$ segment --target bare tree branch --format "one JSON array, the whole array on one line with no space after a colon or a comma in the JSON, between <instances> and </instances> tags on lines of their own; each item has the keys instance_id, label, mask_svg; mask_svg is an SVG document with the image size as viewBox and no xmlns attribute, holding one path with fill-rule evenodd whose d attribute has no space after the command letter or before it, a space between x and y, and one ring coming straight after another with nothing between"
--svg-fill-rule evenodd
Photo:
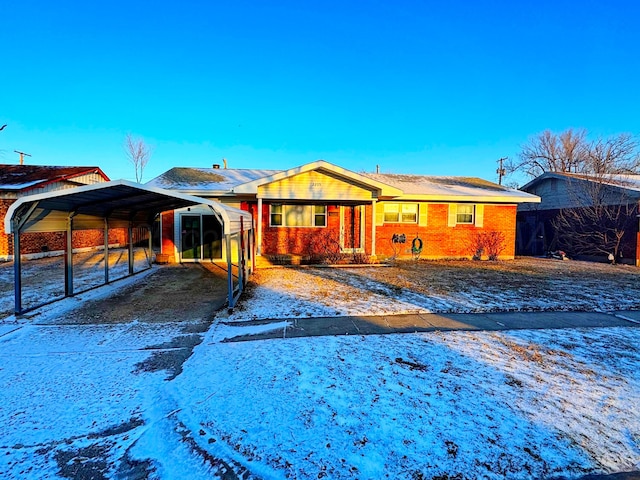
<instances>
[{"instance_id":1,"label":"bare tree branch","mask_svg":"<svg viewBox=\"0 0 640 480\"><path fill-rule=\"evenodd\" d=\"M599 173L628 174L637 173L640 169L640 156L638 152L638 142L630 134L620 134L605 138L600 138L589 143L586 130L569 129L559 134L547 130L531 138L527 143L523 145L517 161L510 161L505 166L508 174L519 172L533 178L547 172L553 172L595 174Z\"/></svg>"},{"instance_id":2,"label":"bare tree branch","mask_svg":"<svg viewBox=\"0 0 640 480\"><path fill-rule=\"evenodd\" d=\"M146 144L143 139L134 137L130 133L126 135L124 145L125 152L129 161L134 165L136 182L141 183L143 176L143 172L151 156L151 149Z\"/></svg>"}]
</instances>

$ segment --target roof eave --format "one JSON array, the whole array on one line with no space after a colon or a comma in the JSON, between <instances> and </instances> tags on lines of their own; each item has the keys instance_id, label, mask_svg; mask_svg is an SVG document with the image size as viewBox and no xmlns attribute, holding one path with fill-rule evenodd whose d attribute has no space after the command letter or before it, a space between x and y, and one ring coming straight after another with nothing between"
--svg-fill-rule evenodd
<instances>
[{"instance_id":1,"label":"roof eave","mask_svg":"<svg viewBox=\"0 0 640 480\"><path fill-rule=\"evenodd\" d=\"M389 200L402 201L409 200L414 201L437 202L443 202L450 203L454 202L471 203L499 203L506 204L529 203L540 203L542 198L530 194L513 196L503 195L453 195L431 194L408 194L395 197L383 198L378 198L381 200Z\"/></svg>"}]
</instances>

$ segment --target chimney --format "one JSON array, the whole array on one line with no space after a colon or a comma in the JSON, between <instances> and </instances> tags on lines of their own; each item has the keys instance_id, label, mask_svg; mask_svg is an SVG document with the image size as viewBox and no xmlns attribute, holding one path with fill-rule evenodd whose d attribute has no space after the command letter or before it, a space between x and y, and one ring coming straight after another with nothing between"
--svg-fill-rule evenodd
<instances>
[{"instance_id":1,"label":"chimney","mask_svg":"<svg viewBox=\"0 0 640 480\"><path fill-rule=\"evenodd\" d=\"M227 169L227 162L226 158L223 158L222 161L223 161L224 169Z\"/></svg>"},{"instance_id":2,"label":"chimney","mask_svg":"<svg viewBox=\"0 0 640 480\"><path fill-rule=\"evenodd\" d=\"M376 173L379 174L380 172L380 170L379 165L376 165Z\"/></svg>"},{"instance_id":3,"label":"chimney","mask_svg":"<svg viewBox=\"0 0 640 480\"><path fill-rule=\"evenodd\" d=\"M213 169L220 169L220 164L213 164Z\"/></svg>"}]
</instances>

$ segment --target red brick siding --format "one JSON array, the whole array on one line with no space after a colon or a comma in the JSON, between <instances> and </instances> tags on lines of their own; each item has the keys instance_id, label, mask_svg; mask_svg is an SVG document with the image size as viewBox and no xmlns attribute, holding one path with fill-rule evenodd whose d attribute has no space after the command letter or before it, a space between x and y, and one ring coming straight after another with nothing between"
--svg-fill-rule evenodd
<instances>
[{"instance_id":1,"label":"red brick siding","mask_svg":"<svg viewBox=\"0 0 640 480\"><path fill-rule=\"evenodd\" d=\"M32 233L22 234L20 238L21 248L21 254L31 254L52 251L59 251L65 249L66 232L44 232L42 233ZM72 248L77 248L100 247L104 245L104 239L103 230L77 230L72 232ZM127 243L127 232L123 229L109 229L109 243L124 245ZM10 255L13 255L13 248L11 247Z\"/></svg>"},{"instance_id":2,"label":"red brick siding","mask_svg":"<svg viewBox=\"0 0 640 480\"><path fill-rule=\"evenodd\" d=\"M162 212L161 252L169 256L168 261L172 263L178 261L175 257L175 251L174 228L175 216L174 211Z\"/></svg>"},{"instance_id":3,"label":"red brick siding","mask_svg":"<svg viewBox=\"0 0 640 480\"><path fill-rule=\"evenodd\" d=\"M339 239L340 218L339 215L339 206L335 205L327 205L327 227L272 227L269 225L270 221L270 213L269 204L265 202L262 209L262 251L263 255L283 254L306 255L311 253L312 245L312 241L317 234L325 235L329 235L337 240ZM257 204L242 202L241 208L252 213L254 221L254 225L257 225Z\"/></svg>"},{"instance_id":4,"label":"red brick siding","mask_svg":"<svg viewBox=\"0 0 640 480\"><path fill-rule=\"evenodd\" d=\"M503 232L505 249L501 253L500 258L513 258L515 246L515 229L516 205L485 205L483 227L479 228L472 225L457 225L453 227L448 227L448 204L428 204L428 219L426 227L420 227L416 224L387 224L376 227L376 254L390 256L395 253L391 241L393 234L405 234L407 242L403 244L396 244L396 250L399 255L411 255L411 243L418 233L423 243L422 258L453 258L470 257L474 254L470 245L474 234L481 232ZM370 206L367 212L367 220L370 221ZM370 233L367 241L370 246Z\"/></svg>"},{"instance_id":5,"label":"red brick siding","mask_svg":"<svg viewBox=\"0 0 640 480\"><path fill-rule=\"evenodd\" d=\"M57 251L65 249L65 232L44 232L40 233L29 233L20 235L21 250L21 254L32 254L50 251ZM104 245L104 240L103 229L98 230L78 230L73 232L72 236L73 248L99 247ZM4 231L4 221L8 208L15 200L6 200L0 200L0 220L2 222L2 228L0 232L0 256L13 256L13 240L12 235L7 235ZM109 229L109 244L126 244L127 240L126 229Z\"/></svg>"},{"instance_id":6,"label":"red brick siding","mask_svg":"<svg viewBox=\"0 0 640 480\"><path fill-rule=\"evenodd\" d=\"M12 240L11 236L6 234L4 230L4 220L8 209L15 200L10 200L0 199L0 257L11 255L13 249L12 244Z\"/></svg>"},{"instance_id":7,"label":"red brick siding","mask_svg":"<svg viewBox=\"0 0 640 480\"><path fill-rule=\"evenodd\" d=\"M473 255L471 240L477 232L502 232L504 236L504 249L499 257L507 259L514 257L515 243L515 227L516 205L485 205L483 227L479 228L472 225L458 225L454 227L448 227L448 204L428 204L428 221L426 227L420 227L416 224L386 224L382 226L376 226L376 251L377 255L390 256L394 254L391 239L394 233L406 235L407 243L396 245L398 254L402 256L411 256L411 243L418 233L423 242L422 258L454 258L469 257ZM327 228L305 228L269 227L269 205L265 203L263 207L263 232L262 251L264 255L285 253L303 255L308 254L312 238L319 233L329 233L339 239L340 218L338 205L328 205ZM371 239L372 205L365 205L365 239L364 246L367 254L371 254ZM243 203L242 208L252 212L257 224L257 205Z\"/></svg>"},{"instance_id":8,"label":"red brick siding","mask_svg":"<svg viewBox=\"0 0 640 480\"><path fill-rule=\"evenodd\" d=\"M397 253L401 256L411 256L411 243L418 233L423 242L422 258L454 258L469 257L473 255L471 240L477 232L502 232L504 236L504 249L499 257L507 259L514 257L515 243L516 205L485 205L483 227L479 228L472 225L448 226L448 204L428 204L428 226L420 227L416 224L386 224L382 226L376 226L376 254L389 257L394 254L391 238L394 233L406 235L407 242L398 246ZM309 255L313 237L317 235L329 235L339 240L340 218L340 205L327 205L327 227L269 227L269 204L264 202L262 214L262 253L266 255L281 254ZM173 212L166 212L162 218L162 251L172 256L174 251L173 230L174 219ZM371 204L365 206L365 239L364 246L367 254L371 254L371 228L374 217ZM255 225L257 225L257 204L253 202L242 202L241 208L252 213Z\"/></svg>"}]
</instances>

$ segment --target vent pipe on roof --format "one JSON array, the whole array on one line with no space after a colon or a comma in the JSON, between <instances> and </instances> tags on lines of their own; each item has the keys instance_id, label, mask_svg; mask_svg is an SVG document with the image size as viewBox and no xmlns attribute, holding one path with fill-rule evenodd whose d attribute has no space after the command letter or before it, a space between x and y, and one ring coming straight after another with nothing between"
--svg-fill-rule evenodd
<instances>
[{"instance_id":1,"label":"vent pipe on roof","mask_svg":"<svg viewBox=\"0 0 640 480\"><path fill-rule=\"evenodd\" d=\"M213 164L213 169L220 169L220 164Z\"/></svg>"},{"instance_id":2,"label":"vent pipe on roof","mask_svg":"<svg viewBox=\"0 0 640 480\"><path fill-rule=\"evenodd\" d=\"M379 165L376 165L376 173L378 174L380 173L380 169Z\"/></svg>"},{"instance_id":3,"label":"vent pipe on roof","mask_svg":"<svg viewBox=\"0 0 640 480\"><path fill-rule=\"evenodd\" d=\"M223 158L222 161L223 161L224 169L227 169L227 162L226 158Z\"/></svg>"}]
</instances>

